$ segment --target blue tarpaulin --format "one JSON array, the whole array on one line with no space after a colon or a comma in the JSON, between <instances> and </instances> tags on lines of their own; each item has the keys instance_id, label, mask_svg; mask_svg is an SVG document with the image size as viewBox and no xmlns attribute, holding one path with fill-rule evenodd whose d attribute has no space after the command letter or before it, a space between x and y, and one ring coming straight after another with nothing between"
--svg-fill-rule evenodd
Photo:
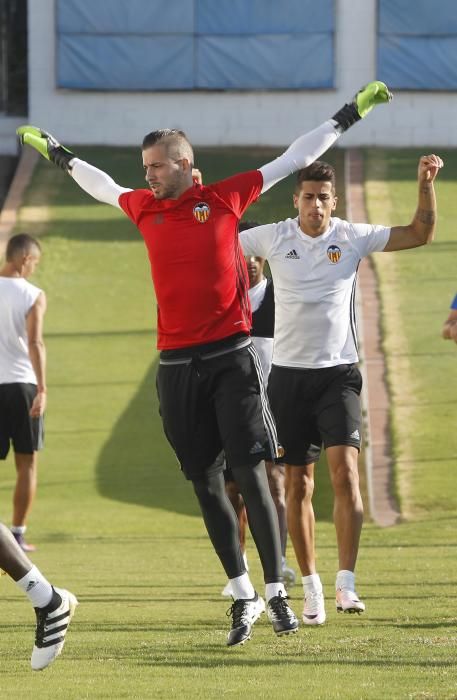
<instances>
[{"instance_id":1,"label":"blue tarpaulin","mask_svg":"<svg viewBox=\"0 0 457 700\"><path fill-rule=\"evenodd\" d=\"M429 90L457 90L457 4L456 0L398 0L379 0L378 43L378 77L394 89Z\"/></svg>"},{"instance_id":2,"label":"blue tarpaulin","mask_svg":"<svg viewBox=\"0 0 457 700\"><path fill-rule=\"evenodd\" d=\"M329 88L334 87L334 0L283 0L281 4L263 0L131 0L57 0L57 85L64 88L90 90L188 90L193 89L230 90Z\"/></svg>"}]
</instances>

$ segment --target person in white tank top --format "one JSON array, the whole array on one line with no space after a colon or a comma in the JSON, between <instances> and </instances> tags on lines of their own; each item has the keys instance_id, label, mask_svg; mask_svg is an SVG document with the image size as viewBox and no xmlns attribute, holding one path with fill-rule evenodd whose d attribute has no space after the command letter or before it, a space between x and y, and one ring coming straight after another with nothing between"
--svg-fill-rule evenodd
<instances>
[{"instance_id":1,"label":"person in white tank top","mask_svg":"<svg viewBox=\"0 0 457 700\"><path fill-rule=\"evenodd\" d=\"M0 459L6 459L11 443L13 447L17 474L16 485L13 497L13 515L11 531L23 551L33 551L34 547L26 543L24 537L27 519L36 493L37 475L37 451L43 446L43 418L46 405L46 355L43 337L43 321L46 308L46 297L42 290L28 282L27 278L33 274L40 260L41 249L37 240L25 233L12 236L7 245L5 262L0 269Z\"/></svg>"}]
</instances>

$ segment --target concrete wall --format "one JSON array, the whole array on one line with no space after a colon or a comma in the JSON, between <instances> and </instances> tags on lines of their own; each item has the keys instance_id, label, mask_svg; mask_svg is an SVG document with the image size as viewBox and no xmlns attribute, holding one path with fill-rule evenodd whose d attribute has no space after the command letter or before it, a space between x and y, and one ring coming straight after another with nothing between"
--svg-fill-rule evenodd
<instances>
[{"instance_id":1,"label":"concrete wall","mask_svg":"<svg viewBox=\"0 0 457 700\"><path fill-rule=\"evenodd\" d=\"M97 93L60 90L55 89L55 35L54 0L29 0L29 121L50 131L69 145L79 143L137 145L147 131L164 127L177 127L185 129L194 145L286 145L299 135L309 130L329 117L365 83L376 78L376 0L336 0L337 13L336 56L336 90L305 92L209 93ZM457 95L446 93L405 93L397 94L391 106L380 108L341 138L341 146L367 145L382 146L457 146Z\"/></svg>"}]
</instances>

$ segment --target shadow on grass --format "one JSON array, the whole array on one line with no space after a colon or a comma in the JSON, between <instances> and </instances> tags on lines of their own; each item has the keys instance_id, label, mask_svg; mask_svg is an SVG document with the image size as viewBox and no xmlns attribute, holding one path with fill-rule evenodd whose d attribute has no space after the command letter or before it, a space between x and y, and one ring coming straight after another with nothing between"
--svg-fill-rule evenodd
<instances>
[{"instance_id":1,"label":"shadow on grass","mask_svg":"<svg viewBox=\"0 0 457 700\"><path fill-rule=\"evenodd\" d=\"M158 410L158 402L155 384L157 360L149 369L136 394L115 425L110 437L101 450L96 469L97 485L100 494L108 499L189 515L200 515L190 483L186 481L181 472L174 455L164 436ZM316 487L313 502L317 520L332 520L333 497L327 467L325 460L321 460L316 469Z\"/></svg>"},{"instance_id":2,"label":"shadow on grass","mask_svg":"<svg viewBox=\"0 0 457 700\"><path fill-rule=\"evenodd\" d=\"M151 365L136 394L116 423L110 437L101 450L96 469L97 484L100 495L114 500L189 515L200 515L190 484L183 477L176 459L163 434L158 409L158 403L155 382L157 367L157 360Z\"/></svg>"}]
</instances>

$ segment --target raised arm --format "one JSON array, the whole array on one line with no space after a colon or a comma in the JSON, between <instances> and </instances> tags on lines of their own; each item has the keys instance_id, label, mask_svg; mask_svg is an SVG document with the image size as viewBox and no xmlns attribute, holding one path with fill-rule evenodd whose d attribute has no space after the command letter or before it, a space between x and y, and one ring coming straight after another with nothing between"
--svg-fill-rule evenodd
<instances>
[{"instance_id":1,"label":"raised arm","mask_svg":"<svg viewBox=\"0 0 457 700\"><path fill-rule=\"evenodd\" d=\"M383 252L388 252L412 248L431 243L434 237L436 222L436 202L434 186L434 182L439 170L443 165L442 159L435 154L420 157L418 168L418 205L412 222L406 226L392 226L388 243Z\"/></svg>"},{"instance_id":2,"label":"raised arm","mask_svg":"<svg viewBox=\"0 0 457 700\"><path fill-rule=\"evenodd\" d=\"M44 413L46 406L46 395L47 391L46 380L46 351L43 338L43 323L46 310L46 297L43 291L41 292L27 314L26 319L26 325L28 340L28 351L31 363L34 370L37 381L37 394L31 406L30 413L31 417L38 417Z\"/></svg>"},{"instance_id":3,"label":"raised arm","mask_svg":"<svg viewBox=\"0 0 457 700\"><path fill-rule=\"evenodd\" d=\"M17 133L22 143L33 147L44 157L70 174L81 188L98 201L120 208L118 202L120 194L132 190L120 186L107 174L84 161L79 159L68 149L64 147L50 134L36 127L26 125L18 128Z\"/></svg>"},{"instance_id":4,"label":"raised arm","mask_svg":"<svg viewBox=\"0 0 457 700\"><path fill-rule=\"evenodd\" d=\"M330 119L312 131L300 137L280 156L273 161L259 168L263 178L262 194L279 181L291 174L309 165L331 147L341 134L369 113L375 105L389 102L393 98L385 84L379 81L375 81L366 85L356 94L351 103L346 104Z\"/></svg>"}]
</instances>

